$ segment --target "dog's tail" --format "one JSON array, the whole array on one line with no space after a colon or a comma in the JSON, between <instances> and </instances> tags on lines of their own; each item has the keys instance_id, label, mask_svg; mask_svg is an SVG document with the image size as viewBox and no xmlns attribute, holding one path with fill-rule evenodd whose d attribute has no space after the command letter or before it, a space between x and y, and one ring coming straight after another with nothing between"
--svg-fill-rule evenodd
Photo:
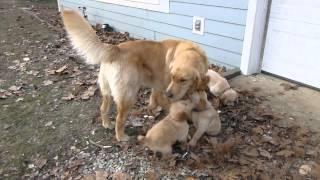
<instances>
[{"instance_id":1,"label":"dog's tail","mask_svg":"<svg viewBox=\"0 0 320 180\"><path fill-rule=\"evenodd\" d=\"M62 10L62 17L65 28L73 45L78 52L82 55L84 55L88 64L99 64L103 61L106 61L114 59L112 57L116 56L119 52L119 48L117 46L103 43L99 40L95 32L88 22L80 14L73 10Z\"/></svg>"}]
</instances>

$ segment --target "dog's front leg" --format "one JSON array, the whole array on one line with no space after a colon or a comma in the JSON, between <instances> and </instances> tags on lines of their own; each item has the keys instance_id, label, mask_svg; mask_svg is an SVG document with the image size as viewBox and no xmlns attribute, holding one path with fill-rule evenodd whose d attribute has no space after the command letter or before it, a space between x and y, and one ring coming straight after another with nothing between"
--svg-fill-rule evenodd
<instances>
[{"instance_id":1,"label":"dog's front leg","mask_svg":"<svg viewBox=\"0 0 320 180\"><path fill-rule=\"evenodd\" d=\"M156 110L157 107L160 106L166 110L166 112L169 108L169 99L164 96L163 91L152 89L152 92L150 96L149 101L148 109L149 113L154 115L155 114L157 113Z\"/></svg>"},{"instance_id":2,"label":"dog's front leg","mask_svg":"<svg viewBox=\"0 0 320 180\"><path fill-rule=\"evenodd\" d=\"M201 122L197 122L199 123L197 127L197 129L191 140L189 141L188 145L192 146L192 147L196 146L197 142L206 131L207 127L208 127L208 123Z\"/></svg>"},{"instance_id":3,"label":"dog's front leg","mask_svg":"<svg viewBox=\"0 0 320 180\"><path fill-rule=\"evenodd\" d=\"M151 96L150 94L148 109L149 113L153 114L155 109L157 108L158 104L157 100L158 92L154 89L152 89Z\"/></svg>"}]
</instances>

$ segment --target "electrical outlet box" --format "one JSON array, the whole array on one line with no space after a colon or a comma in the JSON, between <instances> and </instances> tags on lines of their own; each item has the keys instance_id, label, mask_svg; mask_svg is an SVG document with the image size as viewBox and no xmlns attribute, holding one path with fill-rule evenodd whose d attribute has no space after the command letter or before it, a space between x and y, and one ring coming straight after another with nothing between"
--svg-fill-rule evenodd
<instances>
[{"instance_id":1,"label":"electrical outlet box","mask_svg":"<svg viewBox=\"0 0 320 180\"><path fill-rule=\"evenodd\" d=\"M204 27L205 18L203 17L194 16L193 19L193 27L192 32L196 34L203 35L204 33L204 29L205 25Z\"/></svg>"}]
</instances>

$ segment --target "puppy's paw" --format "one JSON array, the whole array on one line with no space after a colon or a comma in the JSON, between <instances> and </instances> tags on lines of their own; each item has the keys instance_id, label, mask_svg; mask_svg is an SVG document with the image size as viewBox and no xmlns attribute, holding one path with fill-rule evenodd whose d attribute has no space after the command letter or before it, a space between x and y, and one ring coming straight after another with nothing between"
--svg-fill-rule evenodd
<instances>
[{"instance_id":1,"label":"puppy's paw","mask_svg":"<svg viewBox=\"0 0 320 180\"><path fill-rule=\"evenodd\" d=\"M148 113L149 115L153 115L154 116L163 111L163 108L160 106L154 106L156 107L150 106L152 107L148 106Z\"/></svg>"},{"instance_id":2,"label":"puppy's paw","mask_svg":"<svg viewBox=\"0 0 320 180\"><path fill-rule=\"evenodd\" d=\"M114 129L115 127L114 123L110 122L111 121L106 121L102 120L102 126L106 129Z\"/></svg>"},{"instance_id":3,"label":"puppy's paw","mask_svg":"<svg viewBox=\"0 0 320 180\"><path fill-rule=\"evenodd\" d=\"M191 140L190 142L189 140L188 146L193 147L195 147L197 143L196 141Z\"/></svg>"},{"instance_id":4,"label":"puppy's paw","mask_svg":"<svg viewBox=\"0 0 320 180\"><path fill-rule=\"evenodd\" d=\"M131 137L125 134L121 135L122 136L118 135L116 137L117 141L121 142L125 142L129 141L130 138Z\"/></svg>"}]
</instances>

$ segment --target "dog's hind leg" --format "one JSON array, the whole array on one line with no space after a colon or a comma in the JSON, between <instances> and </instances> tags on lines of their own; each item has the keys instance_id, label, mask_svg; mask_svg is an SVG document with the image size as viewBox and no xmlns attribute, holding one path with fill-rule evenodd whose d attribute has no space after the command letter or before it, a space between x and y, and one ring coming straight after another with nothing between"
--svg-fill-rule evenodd
<instances>
[{"instance_id":1,"label":"dog's hind leg","mask_svg":"<svg viewBox=\"0 0 320 180\"><path fill-rule=\"evenodd\" d=\"M112 129L114 128L114 124L112 124L109 117L108 116L109 111L111 103L112 98L111 97L110 95L102 95L102 103L100 107L101 116L102 122L102 126L105 128Z\"/></svg>"},{"instance_id":2,"label":"dog's hind leg","mask_svg":"<svg viewBox=\"0 0 320 180\"><path fill-rule=\"evenodd\" d=\"M125 123L128 116L128 113L134 102L135 101L129 100L122 100L120 101L116 102L117 106L117 110L116 127L115 126L116 133L116 137L118 141L127 141L129 140L129 136L125 134L124 129L125 131Z\"/></svg>"},{"instance_id":3,"label":"dog's hind leg","mask_svg":"<svg viewBox=\"0 0 320 180\"><path fill-rule=\"evenodd\" d=\"M102 77L99 76L99 83L102 96L102 103L100 107L100 110L102 122L102 126L105 128L112 129L114 128L114 124L112 124L109 117L108 118L109 111L112 101L111 93L110 88L108 82L103 80Z\"/></svg>"}]
</instances>

